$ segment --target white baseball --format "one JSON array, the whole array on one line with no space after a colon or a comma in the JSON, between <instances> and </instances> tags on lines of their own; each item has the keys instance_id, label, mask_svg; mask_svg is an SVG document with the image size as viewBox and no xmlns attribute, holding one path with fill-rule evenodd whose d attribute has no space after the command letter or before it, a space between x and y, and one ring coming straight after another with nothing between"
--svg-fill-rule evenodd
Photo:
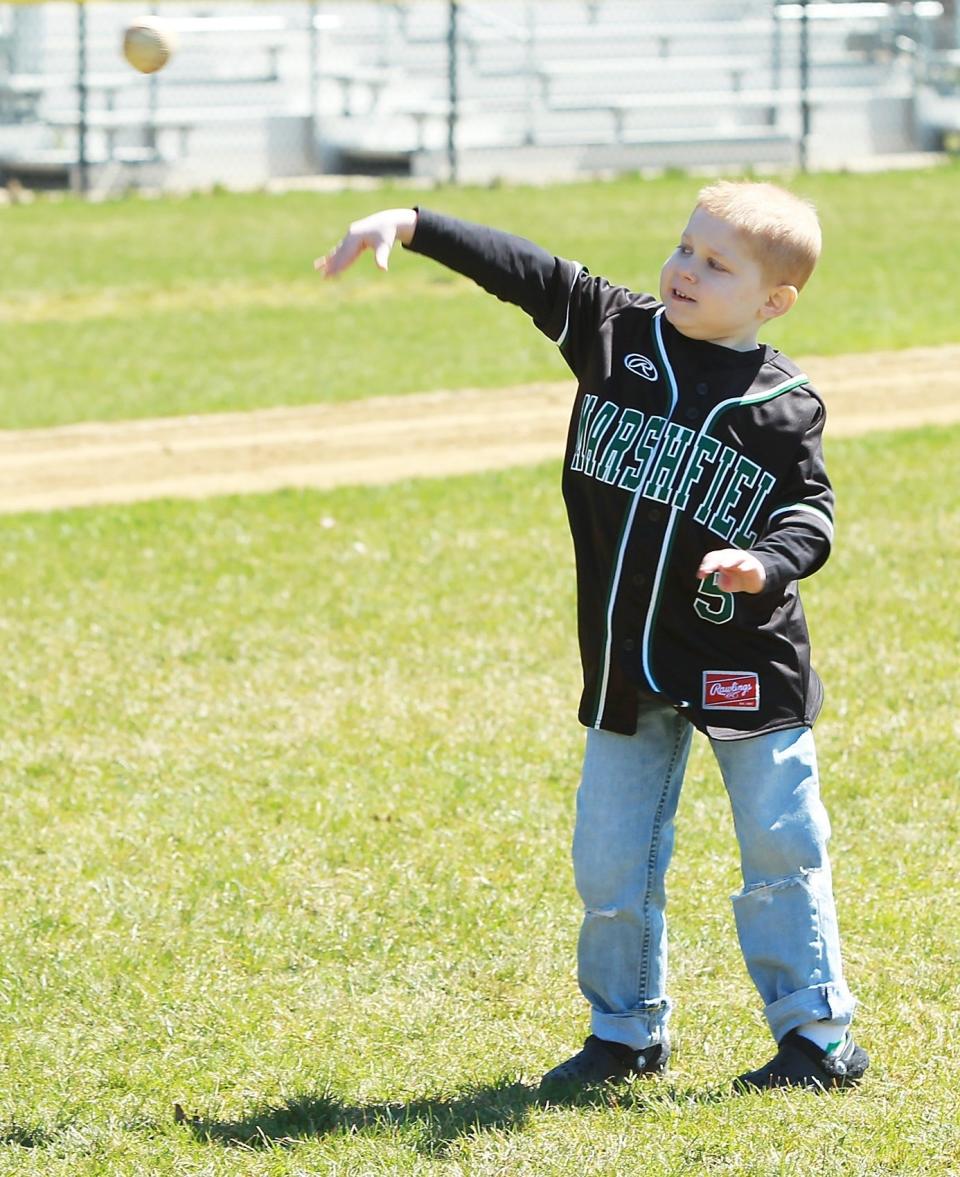
<instances>
[{"instance_id":1,"label":"white baseball","mask_svg":"<svg viewBox=\"0 0 960 1177\"><path fill-rule=\"evenodd\" d=\"M139 18L125 29L122 50L127 61L136 69L145 74L153 73L166 66L176 47L176 36L170 25L156 17L147 16Z\"/></svg>"}]
</instances>

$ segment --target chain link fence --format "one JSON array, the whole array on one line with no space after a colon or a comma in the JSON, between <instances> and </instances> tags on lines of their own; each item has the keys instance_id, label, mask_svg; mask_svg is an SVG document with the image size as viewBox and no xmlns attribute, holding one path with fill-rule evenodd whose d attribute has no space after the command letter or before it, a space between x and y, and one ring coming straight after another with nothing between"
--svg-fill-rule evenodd
<instances>
[{"instance_id":1,"label":"chain link fence","mask_svg":"<svg viewBox=\"0 0 960 1177\"><path fill-rule=\"evenodd\" d=\"M217 185L248 188L338 173L390 174L485 182L664 167L846 166L886 155L951 147L960 131L960 46L956 0L887 3L760 0L486 0L410 0L406 3L368 2L164 3L145 6L82 1L0 5L0 176L9 184L68 186L98 194L133 187L178 190ZM119 55L123 29L144 11L156 14L177 31L178 51L161 74L139 76Z\"/></svg>"}]
</instances>

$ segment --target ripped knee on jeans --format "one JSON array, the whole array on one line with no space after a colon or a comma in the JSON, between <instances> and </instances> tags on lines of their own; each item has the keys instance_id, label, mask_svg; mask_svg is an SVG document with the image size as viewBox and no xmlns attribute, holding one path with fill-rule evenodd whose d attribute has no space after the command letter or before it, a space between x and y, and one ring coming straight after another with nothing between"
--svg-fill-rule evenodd
<instances>
[{"instance_id":1,"label":"ripped knee on jeans","mask_svg":"<svg viewBox=\"0 0 960 1177\"><path fill-rule=\"evenodd\" d=\"M585 917L591 918L613 919L619 914L619 910L616 906L596 907L587 906L585 909Z\"/></svg>"},{"instance_id":2,"label":"ripped knee on jeans","mask_svg":"<svg viewBox=\"0 0 960 1177\"><path fill-rule=\"evenodd\" d=\"M819 876L823 873L823 869L818 867L800 868L799 873L788 876L755 882L745 886L739 896L755 895L759 892L766 891L773 892L797 885L806 886L810 884L812 876Z\"/></svg>"}]
</instances>

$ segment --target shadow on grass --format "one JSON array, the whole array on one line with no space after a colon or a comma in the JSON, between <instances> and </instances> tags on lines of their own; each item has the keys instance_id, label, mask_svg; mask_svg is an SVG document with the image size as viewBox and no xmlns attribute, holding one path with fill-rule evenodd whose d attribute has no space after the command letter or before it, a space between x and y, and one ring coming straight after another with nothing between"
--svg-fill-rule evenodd
<instances>
[{"instance_id":1,"label":"shadow on grass","mask_svg":"<svg viewBox=\"0 0 960 1177\"><path fill-rule=\"evenodd\" d=\"M520 1083L503 1082L477 1088L452 1097L357 1105L349 1104L328 1093L298 1097L279 1107L259 1108L246 1117L232 1121L209 1120L199 1116L187 1116L177 1107L176 1116L199 1140L249 1148L269 1148L293 1144L299 1140L327 1135L364 1133L401 1135L421 1151L433 1153L441 1151L456 1139L473 1132L494 1129L509 1130L521 1127L537 1101L537 1093Z\"/></svg>"},{"instance_id":2,"label":"shadow on grass","mask_svg":"<svg viewBox=\"0 0 960 1177\"><path fill-rule=\"evenodd\" d=\"M0 1125L0 1146L15 1145L27 1149L39 1149L47 1147L53 1142L56 1134L39 1127L29 1127L13 1123Z\"/></svg>"},{"instance_id":3,"label":"shadow on grass","mask_svg":"<svg viewBox=\"0 0 960 1177\"><path fill-rule=\"evenodd\" d=\"M259 1108L244 1118L228 1121L187 1114L176 1104L174 1117L201 1141L246 1148L272 1148L289 1146L306 1139L335 1134L369 1134L400 1135L421 1153L438 1154L461 1137L489 1130L508 1131L521 1130L533 1110L563 1107L631 1107L641 1115L645 1109L663 1103L694 1104L721 1102L731 1097L729 1092L687 1090L633 1083L623 1088L605 1087L582 1091L564 1098L548 1098L521 1083L504 1080L487 1086L474 1088L452 1097L355 1105L343 1102L331 1094L298 1097L278 1107Z\"/></svg>"}]
</instances>

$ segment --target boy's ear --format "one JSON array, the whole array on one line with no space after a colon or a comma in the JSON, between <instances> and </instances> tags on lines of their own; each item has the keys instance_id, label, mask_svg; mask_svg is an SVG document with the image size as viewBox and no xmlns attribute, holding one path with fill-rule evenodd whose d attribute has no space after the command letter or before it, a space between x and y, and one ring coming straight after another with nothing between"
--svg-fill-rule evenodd
<instances>
[{"instance_id":1,"label":"boy's ear","mask_svg":"<svg viewBox=\"0 0 960 1177\"><path fill-rule=\"evenodd\" d=\"M798 289L793 285L782 284L772 288L767 300L761 308L760 314L762 319L769 320L781 316L791 310L798 298Z\"/></svg>"}]
</instances>

